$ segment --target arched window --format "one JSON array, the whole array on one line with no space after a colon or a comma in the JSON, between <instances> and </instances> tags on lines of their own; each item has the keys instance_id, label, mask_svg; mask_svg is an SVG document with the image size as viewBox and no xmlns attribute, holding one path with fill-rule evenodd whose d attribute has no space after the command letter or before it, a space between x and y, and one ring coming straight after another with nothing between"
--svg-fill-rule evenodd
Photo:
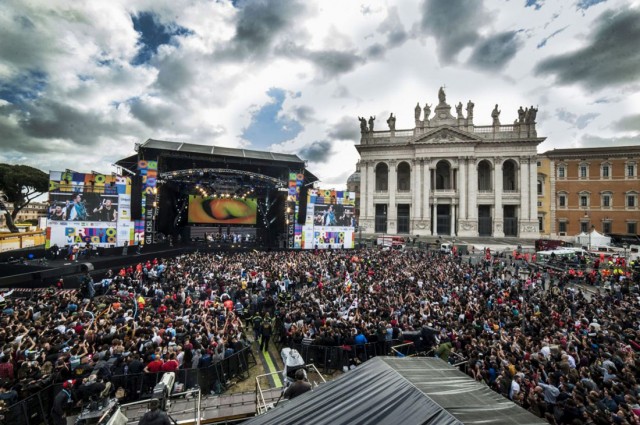
<instances>
[{"instance_id":1,"label":"arched window","mask_svg":"<svg viewBox=\"0 0 640 425\"><path fill-rule=\"evenodd\" d=\"M452 188L451 175L451 168L450 164L446 161L439 161L436 167L435 174L436 190L447 190Z\"/></svg>"},{"instance_id":2,"label":"arched window","mask_svg":"<svg viewBox=\"0 0 640 425\"><path fill-rule=\"evenodd\" d=\"M537 194L538 196L542 196L544 191L544 187L543 180L539 178L538 177L537 184Z\"/></svg>"},{"instance_id":3,"label":"arched window","mask_svg":"<svg viewBox=\"0 0 640 425\"><path fill-rule=\"evenodd\" d=\"M402 162L398 165L397 172L397 191L411 191L411 186L410 182L411 178L411 170L410 165L406 162Z\"/></svg>"},{"instance_id":4,"label":"arched window","mask_svg":"<svg viewBox=\"0 0 640 425\"><path fill-rule=\"evenodd\" d=\"M514 161L508 160L504 162L502 170L503 172L503 191L517 191L518 187L517 180L517 167Z\"/></svg>"},{"instance_id":5,"label":"arched window","mask_svg":"<svg viewBox=\"0 0 640 425\"><path fill-rule=\"evenodd\" d=\"M482 160L478 165L478 190L483 191L492 191L492 167L490 162L486 160Z\"/></svg>"},{"instance_id":6,"label":"arched window","mask_svg":"<svg viewBox=\"0 0 640 425\"><path fill-rule=\"evenodd\" d=\"M375 169L376 174L375 189L377 191L386 192L388 189L388 173L389 169L386 163L378 163Z\"/></svg>"}]
</instances>

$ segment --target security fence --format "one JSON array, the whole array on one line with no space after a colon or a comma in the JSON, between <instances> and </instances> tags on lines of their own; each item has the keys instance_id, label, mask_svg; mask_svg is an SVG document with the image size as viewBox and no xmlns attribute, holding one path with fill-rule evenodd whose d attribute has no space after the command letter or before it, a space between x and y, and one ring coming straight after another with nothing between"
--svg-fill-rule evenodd
<instances>
[{"instance_id":1,"label":"security fence","mask_svg":"<svg viewBox=\"0 0 640 425\"><path fill-rule=\"evenodd\" d=\"M179 369L175 371L175 389L181 391L196 387L200 388L203 394L220 394L225 391L230 382L234 380L246 380L249 376L249 368L256 365L256 361L250 347L245 347L244 349L235 353L230 356L203 368L187 369ZM62 390L62 383L56 383L49 386L1 411L0 423L15 425L38 425L51 423L50 413L53 405L54 397ZM109 379L112 385L112 393L120 388L124 389L125 395L121 402L132 402L144 399L151 398L154 387L161 379L164 372L150 373L114 375Z\"/></svg>"},{"instance_id":2,"label":"security fence","mask_svg":"<svg viewBox=\"0 0 640 425\"><path fill-rule=\"evenodd\" d=\"M313 363L323 374L330 374L336 371L341 371L354 365L365 361L376 356L384 356L392 354L391 347L400 343L397 339L388 341L374 342L364 344L333 346L310 345L299 343L290 343L288 346L298 351L307 364Z\"/></svg>"}]
</instances>

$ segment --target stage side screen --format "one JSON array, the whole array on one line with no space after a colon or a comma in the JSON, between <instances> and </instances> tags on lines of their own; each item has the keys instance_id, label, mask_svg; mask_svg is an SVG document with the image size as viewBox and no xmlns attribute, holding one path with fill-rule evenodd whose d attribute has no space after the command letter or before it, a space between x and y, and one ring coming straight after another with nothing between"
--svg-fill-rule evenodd
<instances>
[{"instance_id":1,"label":"stage side screen","mask_svg":"<svg viewBox=\"0 0 640 425\"><path fill-rule=\"evenodd\" d=\"M257 203L255 199L227 198L203 197L195 195L189 195L188 222L194 224L248 224L255 225L257 217Z\"/></svg>"},{"instance_id":2,"label":"stage side screen","mask_svg":"<svg viewBox=\"0 0 640 425\"><path fill-rule=\"evenodd\" d=\"M69 172L51 171L50 177L48 221L46 248L56 245L62 247L66 245L90 243L95 246L122 246L125 242L131 244L135 238L134 227L130 219L131 195L131 186L129 177L110 175Z\"/></svg>"},{"instance_id":3,"label":"stage side screen","mask_svg":"<svg viewBox=\"0 0 640 425\"><path fill-rule=\"evenodd\" d=\"M356 224L355 211L355 192L318 189L309 190L305 224L301 226L296 226L296 246L305 249L354 248L355 242L355 228Z\"/></svg>"}]
</instances>

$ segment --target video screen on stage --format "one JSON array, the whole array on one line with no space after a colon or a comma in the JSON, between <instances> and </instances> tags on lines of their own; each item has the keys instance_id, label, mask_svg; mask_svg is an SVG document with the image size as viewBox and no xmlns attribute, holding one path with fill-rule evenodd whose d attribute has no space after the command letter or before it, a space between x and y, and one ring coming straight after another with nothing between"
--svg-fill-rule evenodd
<instances>
[{"instance_id":1,"label":"video screen on stage","mask_svg":"<svg viewBox=\"0 0 640 425\"><path fill-rule=\"evenodd\" d=\"M308 204L308 208L307 219L312 218L313 222L308 224L312 224L315 226L328 226L355 227L355 206L351 205L332 205Z\"/></svg>"},{"instance_id":2,"label":"video screen on stage","mask_svg":"<svg viewBox=\"0 0 640 425\"><path fill-rule=\"evenodd\" d=\"M295 231L295 247L305 249L354 248L356 219L355 210L355 192L317 189L310 189L308 193L308 201L306 210L305 225L297 225Z\"/></svg>"},{"instance_id":3,"label":"video screen on stage","mask_svg":"<svg viewBox=\"0 0 640 425\"><path fill-rule=\"evenodd\" d=\"M198 224L250 224L255 225L257 218L257 203L255 199L227 198L205 197L194 195L189 195L188 220L189 223Z\"/></svg>"},{"instance_id":4,"label":"video screen on stage","mask_svg":"<svg viewBox=\"0 0 640 425\"><path fill-rule=\"evenodd\" d=\"M118 195L108 195L96 193L50 193L49 199L50 205L48 213L48 219L52 221L81 221L104 222L116 222L118 218Z\"/></svg>"},{"instance_id":5,"label":"video screen on stage","mask_svg":"<svg viewBox=\"0 0 640 425\"><path fill-rule=\"evenodd\" d=\"M96 246L120 246L133 241L134 232L130 216L131 192L131 180L123 176L94 173L82 173L71 171L51 171L49 183L49 207L47 217L47 230L46 247L54 245L63 246L76 243L80 244L89 242Z\"/></svg>"}]
</instances>

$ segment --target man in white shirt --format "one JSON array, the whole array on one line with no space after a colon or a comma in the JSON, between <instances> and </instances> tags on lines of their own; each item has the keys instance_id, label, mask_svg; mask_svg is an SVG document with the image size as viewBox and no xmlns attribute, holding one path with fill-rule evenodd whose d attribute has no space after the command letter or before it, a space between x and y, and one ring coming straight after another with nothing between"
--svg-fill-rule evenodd
<instances>
[{"instance_id":1,"label":"man in white shirt","mask_svg":"<svg viewBox=\"0 0 640 425\"><path fill-rule=\"evenodd\" d=\"M520 391L520 385L521 379L520 375L516 374L513 379L511 383L511 385L509 393L509 399L514 400L514 399Z\"/></svg>"}]
</instances>

